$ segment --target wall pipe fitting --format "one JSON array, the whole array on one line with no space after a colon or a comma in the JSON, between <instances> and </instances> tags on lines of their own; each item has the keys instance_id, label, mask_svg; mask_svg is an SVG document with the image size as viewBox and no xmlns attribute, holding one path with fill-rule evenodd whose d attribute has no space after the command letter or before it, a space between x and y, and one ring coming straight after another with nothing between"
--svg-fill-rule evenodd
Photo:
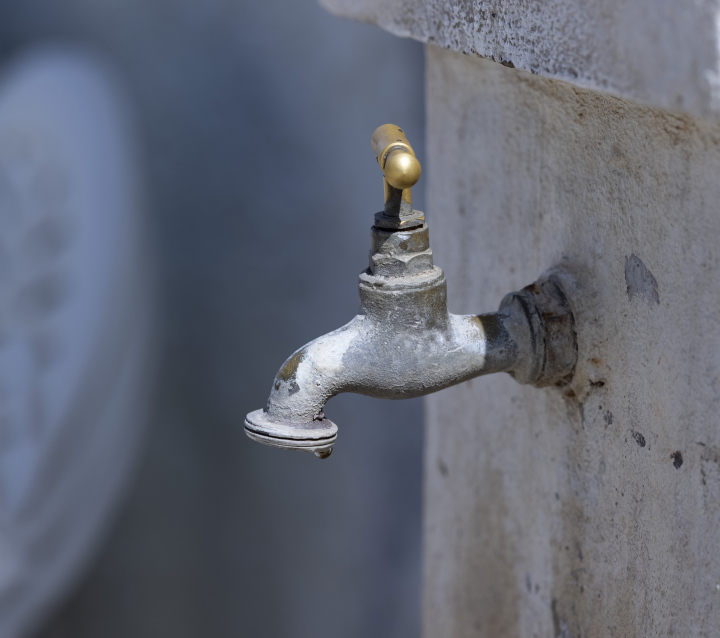
<instances>
[{"instance_id":1,"label":"wall pipe fitting","mask_svg":"<svg viewBox=\"0 0 720 638\"><path fill-rule=\"evenodd\" d=\"M420 177L421 167L402 129L389 123L378 128L372 136L372 147L385 178L385 210L377 214L371 232L370 267L359 276L360 309L358 315L346 325L307 344L292 355L277 372L266 407L247 414L244 430L251 439L275 447L313 452L322 459L330 455L337 436L337 426L323 414L326 401L345 391L381 398L400 399L423 396L487 373L507 372L520 383L538 386L563 385L571 379L578 354L573 314L558 271L550 271L529 287L504 297L497 312L477 315L455 315L448 313L446 281L443 271L434 263L423 213L412 209L410 189Z\"/></svg>"}]
</instances>

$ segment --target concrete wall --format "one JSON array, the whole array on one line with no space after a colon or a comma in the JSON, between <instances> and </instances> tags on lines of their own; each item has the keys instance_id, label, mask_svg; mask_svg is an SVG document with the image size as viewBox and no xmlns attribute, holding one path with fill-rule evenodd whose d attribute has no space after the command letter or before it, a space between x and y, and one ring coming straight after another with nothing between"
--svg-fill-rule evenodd
<instances>
[{"instance_id":1,"label":"concrete wall","mask_svg":"<svg viewBox=\"0 0 720 638\"><path fill-rule=\"evenodd\" d=\"M426 638L567 638L712 637L720 632L720 160L720 127L691 117L666 112L454 52L427 47L427 136L428 217L436 260L448 276L450 311L462 313L493 310L505 293L532 282L543 270L560 265L577 280L570 296L578 326L579 363L573 384L564 390L524 388L505 375L482 378L431 396L427 401L424 634Z\"/></svg>"},{"instance_id":2,"label":"concrete wall","mask_svg":"<svg viewBox=\"0 0 720 638\"><path fill-rule=\"evenodd\" d=\"M720 4L715 0L695 0L689 3L669 0L547 0L540 2L525 0L494 1L490 0L320 0L331 12L379 25L395 34L475 56L486 57L510 66L639 100L656 106L684 110L695 115L717 118L720 113Z\"/></svg>"},{"instance_id":3,"label":"concrete wall","mask_svg":"<svg viewBox=\"0 0 720 638\"><path fill-rule=\"evenodd\" d=\"M494 309L504 294L531 282L546 268L561 267L575 279L570 296L577 319L579 362L570 387L539 390L518 386L508 377L483 378L434 395L427 400L424 635L428 638L484 638L714 636L720 634L720 293L720 129L718 125L718 5L713 2L576 1L488 3L483 0L323 0L331 11L380 25L391 32L432 44L427 49L427 136L428 217L436 260L447 272L451 311L464 313Z\"/></svg>"}]
</instances>

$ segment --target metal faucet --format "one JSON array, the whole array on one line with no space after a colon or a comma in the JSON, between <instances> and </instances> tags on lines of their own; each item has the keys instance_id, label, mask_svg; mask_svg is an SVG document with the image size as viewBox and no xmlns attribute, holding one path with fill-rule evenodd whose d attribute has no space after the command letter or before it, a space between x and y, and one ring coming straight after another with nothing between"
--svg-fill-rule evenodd
<instances>
[{"instance_id":1,"label":"metal faucet","mask_svg":"<svg viewBox=\"0 0 720 638\"><path fill-rule=\"evenodd\" d=\"M402 399L423 396L487 373L507 372L519 383L543 386L568 384L578 356L573 314L566 295L567 275L557 270L546 272L536 283L504 297L497 312L478 315L452 315L447 310L446 276L434 262L423 212L412 209L411 188L420 178L421 166L402 128L387 123L374 131L370 142L384 176L385 206L371 229L370 267L359 275L360 310L357 316L346 325L307 344L292 355L277 372L266 407L247 414L244 431L253 440L275 447L312 452L321 459L330 456L337 437L337 427L324 413L325 404L331 397L347 391L379 398Z\"/></svg>"}]
</instances>

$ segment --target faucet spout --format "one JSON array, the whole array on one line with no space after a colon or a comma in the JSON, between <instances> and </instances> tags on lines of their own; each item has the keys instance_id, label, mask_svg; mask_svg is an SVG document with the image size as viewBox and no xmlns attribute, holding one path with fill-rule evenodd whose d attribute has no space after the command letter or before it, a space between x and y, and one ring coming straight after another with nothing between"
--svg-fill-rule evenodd
<instances>
[{"instance_id":1,"label":"faucet spout","mask_svg":"<svg viewBox=\"0 0 720 638\"><path fill-rule=\"evenodd\" d=\"M258 442L282 448L311 451L322 458L329 456L337 436L337 426L323 414L327 400L345 391L386 399L401 399L423 396L484 374L508 371L518 382L546 385L560 381L572 372L575 359L573 317L556 276L549 276L523 291L506 296L498 312L478 315L451 315L447 309L446 279L442 270L433 263L427 224L404 231L373 227L370 268L359 276L360 312L350 323L313 341L294 353L277 372L266 407L246 415L245 433ZM548 339L548 321L553 320L554 333L563 333L562 348Z\"/></svg>"}]
</instances>

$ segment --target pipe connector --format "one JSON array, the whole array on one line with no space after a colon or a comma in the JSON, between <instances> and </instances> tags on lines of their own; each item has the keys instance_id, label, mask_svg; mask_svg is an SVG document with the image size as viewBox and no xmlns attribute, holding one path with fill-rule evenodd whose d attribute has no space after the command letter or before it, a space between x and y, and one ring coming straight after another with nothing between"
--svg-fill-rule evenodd
<instances>
[{"instance_id":1,"label":"pipe connector","mask_svg":"<svg viewBox=\"0 0 720 638\"><path fill-rule=\"evenodd\" d=\"M247 414L244 431L252 440L276 447L313 452L322 459L330 455L337 437L337 427L323 412L330 397L347 391L379 398L400 399L423 396L487 373L507 372L520 383L538 386L564 385L571 380L578 354L573 314L563 287L568 275L551 270L532 285L504 297L497 312L477 315L452 315L447 310L447 284L442 270L434 264L427 225L421 212L390 207L386 207L371 229L370 267L359 276L360 311L356 317L346 325L305 345L288 359L276 375L266 407ZM393 149L391 144L377 152L379 163ZM395 150L412 149L405 138ZM373 137L374 150L383 144L376 144L377 130Z\"/></svg>"}]
</instances>

